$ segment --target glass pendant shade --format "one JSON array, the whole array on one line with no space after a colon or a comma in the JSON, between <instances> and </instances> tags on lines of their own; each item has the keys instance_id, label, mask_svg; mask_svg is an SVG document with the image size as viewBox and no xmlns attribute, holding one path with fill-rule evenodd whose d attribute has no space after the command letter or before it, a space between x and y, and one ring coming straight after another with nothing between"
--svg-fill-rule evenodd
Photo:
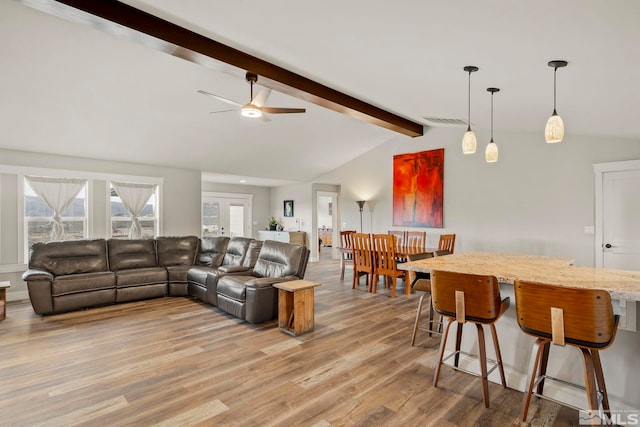
<instances>
[{"instance_id":1,"label":"glass pendant shade","mask_svg":"<svg viewBox=\"0 0 640 427\"><path fill-rule=\"evenodd\" d=\"M556 143L562 141L564 136L564 124L562 118L554 112L554 113L548 120L546 124L545 131L545 138L547 143Z\"/></svg>"},{"instance_id":2,"label":"glass pendant shade","mask_svg":"<svg viewBox=\"0 0 640 427\"><path fill-rule=\"evenodd\" d=\"M477 140L475 135L473 131L470 129L465 132L462 142L462 149L464 154L472 154L476 152L477 146Z\"/></svg>"},{"instance_id":3,"label":"glass pendant shade","mask_svg":"<svg viewBox=\"0 0 640 427\"><path fill-rule=\"evenodd\" d=\"M487 163L493 163L498 161L499 154L497 146L493 140L491 140L489 144L487 146L485 153L485 158Z\"/></svg>"}]
</instances>

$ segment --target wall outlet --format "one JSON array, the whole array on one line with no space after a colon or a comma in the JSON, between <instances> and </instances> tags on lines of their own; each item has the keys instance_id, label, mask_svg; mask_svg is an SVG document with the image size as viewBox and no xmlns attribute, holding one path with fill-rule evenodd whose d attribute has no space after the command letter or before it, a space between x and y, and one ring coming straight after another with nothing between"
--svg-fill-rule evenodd
<instances>
[{"instance_id":1,"label":"wall outlet","mask_svg":"<svg viewBox=\"0 0 640 427\"><path fill-rule=\"evenodd\" d=\"M595 234L594 226L585 226L584 229L584 234L593 235Z\"/></svg>"},{"instance_id":2,"label":"wall outlet","mask_svg":"<svg viewBox=\"0 0 640 427\"><path fill-rule=\"evenodd\" d=\"M347 222L343 222L342 224L342 228L345 229L347 228Z\"/></svg>"}]
</instances>

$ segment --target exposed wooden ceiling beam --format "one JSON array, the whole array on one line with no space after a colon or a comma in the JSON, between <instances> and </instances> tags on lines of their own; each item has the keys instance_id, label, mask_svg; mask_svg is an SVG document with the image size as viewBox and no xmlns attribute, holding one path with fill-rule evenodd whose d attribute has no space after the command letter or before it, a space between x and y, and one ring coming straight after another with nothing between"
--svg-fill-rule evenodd
<instances>
[{"instance_id":1,"label":"exposed wooden ceiling beam","mask_svg":"<svg viewBox=\"0 0 640 427\"><path fill-rule=\"evenodd\" d=\"M250 71L260 76L260 84L273 89L372 124L412 137L423 136L423 125L380 108L256 57L206 37L202 35L115 0L20 0L25 4L44 11L73 21L85 23L105 31L129 38L184 59L207 66L220 69L219 61L245 71Z\"/></svg>"}]
</instances>

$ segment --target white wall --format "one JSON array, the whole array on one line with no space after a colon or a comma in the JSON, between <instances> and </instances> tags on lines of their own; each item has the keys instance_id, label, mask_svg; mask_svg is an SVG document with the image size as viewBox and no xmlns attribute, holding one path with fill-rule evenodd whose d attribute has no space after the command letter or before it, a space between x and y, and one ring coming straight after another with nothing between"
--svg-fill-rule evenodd
<instances>
[{"instance_id":1,"label":"white wall","mask_svg":"<svg viewBox=\"0 0 640 427\"><path fill-rule=\"evenodd\" d=\"M363 227L365 232L387 232L392 226L392 155L441 148L445 148L444 191L444 229L427 229L431 245L435 245L439 234L446 232L456 233L456 251L484 250L574 257L577 265L594 266L594 236L584 234L584 225L594 225L594 181L593 163L635 159L640 159L640 145L639 141L610 138L585 137L572 135L569 128L564 141L558 144L546 144L542 134L494 133L500 152L499 163L487 164L484 160L484 149L489 136L481 132L477 133L479 144L477 153L473 155L462 155L460 145L463 129L453 128L430 128L423 137L413 139L398 137L356 159L327 175L319 178L319 182L340 182L342 186L342 207L340 223L347 222L348 227L359 229L359 213L355 200L369 200L364 209Z\"/></svg>"},{"instance_id":2,"label":"white wall","mask_svg":"<svg viewBox=\"0 0 640 427\"><path fill-rule=\"evenodd\" d=\"M0 165L67 170L67 171L88 171L96 173L136 176L157 177L163 179L161 210L162 234L169 236L200 235L201 171L120 162L104 161L46 154L24 152L0 149ZM6 191L8 186L3 183L1 196L2 210L1 227L2 239L9 237L13 240L10 247L17 247L16 235L20 232L17 228L17 216L22 214L14 208L16 195ZM27 298L26 285L20 278L25 266L22 259L10 259L9 264L15 261L20 265L10 268L0 268L0 280L11 280L11 287L8 292L8 300ZM96 185L95 191L101 191L105 199L96 195L95 199L99 206L89 207L96 214L95 222L106 221L106 193ZM103 227L95 227L96 231L92 237L104 237ZM3 249L8 246L3 243ZM6 216L9 210L10 216Z\"/></svg>"}]
</instances>

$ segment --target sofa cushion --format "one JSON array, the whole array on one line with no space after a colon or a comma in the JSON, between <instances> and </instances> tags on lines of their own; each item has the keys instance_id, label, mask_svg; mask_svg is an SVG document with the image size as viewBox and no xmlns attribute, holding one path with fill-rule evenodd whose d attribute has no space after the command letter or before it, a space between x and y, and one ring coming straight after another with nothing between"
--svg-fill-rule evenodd
<instances>
[{"instance_id":1,"label":"sofa cushion","mask_svg":"<svg viewBox=\"0 0 640 427\"><path fill-rule=\"evenodd\" d=\"M158 265L163 266L174 266L193 265L195 261L198 248L198 238L195 236L187 236L185 237L157 237L156 242Z\"/></svg>"},{"instance_id":2,"label":"sofa cushion","mask_svg":"<svg viewBox=\"0 0 640 427\"><path fill-rule=\"evenodd\" d=\"M197 258L197 264L212 267L219 267L223 262L229 241L229 237L223 236L216 237L205 237L200 240L200 246Z\"/></svg>"},{"instance_id":3,"label":"sofa cushion","mask_svg":"<svg viewBox=\"0 0 640 427\"><path fill-rule=\"evenodd\" d=\"M223 265L243 265L244 260L250 245L253 239L249 238L239 237L232 237L229 242L227 248L223 261Z\"/></svg>"},{"instance_id":4,"label":"sofa cushion","mask_svg":"<svg viewBox=\"0 0 640 427\"><path fill-rule=\"evenodd\" d=\"M164 283L166 284L168 280L167 272L165 268L161 267L152 267L148 268L144 268L124 270L120 270L116 272L116 286L119 288L133 286L141 286L153 284Z\"/></svg>"},{"instance_id":5,"label":"sofa cushion","mask_svg":"<svg viewBox=\"0 0 640 427\"><path fill-rule=\"evenodd\" d=\"M107 256L107 242L103 239L97 239L93 240L71 241L58 241L34 243L30 250L29 268L44 270L56 276L87 273L103 272L108 271Z\"/></svg>"},{"instance_id":6,"label":"sofa cushion","mask_svg":"<svg viewBox=\"0 0 640 427\"><path fill-rule=\"evenodd\" d=\"M54 296L59 296L73 293L84 292L115 288L116 284L115 276L113 272L105 271L107 272L86 273L58 276L53 280L51 295Z\"/></svg>"},{"instance_id":7,"label":"sofa cushion","mask_svg":"<svg viewBox=\"0 0 640 427\"><path fill-rule=\"evenodd\" d=\"M210 267L204 266L193 266L188 269L187 275L187 281L191 283L196 283L204 286L206 282L207 276L210 272L215 274L216 269Z\"/></svg>"},{"instance_id":8,"label":"sofa cushion","mask_svg":"<svg viewBox=\"0 0 640 427\"><path fill-rule=\"evenodd\" d=\"M254 275L258 277L268 277L275 278L298 274L304 261L307 250L305 246L269 240L264 242L257 261L253 270Z\"/></svg>"},{"instance_id":9,"label":"sofa cushion","mask_svg":"<svg viewBox=\"0 0 640 427\"><path fill-rule=\"evenodd\" d=\"M246 301L246 283L254 278L251 276L235 276L231 275L229 276L224 276L217 284L217 293L231 299L238 301Z\"/></svg>"},{"instance_id":10,"label":"sofa cushion","mask_svg":"<svg viewBox=\"0 0 640 427\"><path fill-rule=\"evenodd\" d=\"M109 261L109 270L114 271L129 269L157 267L155 243L153 239L127 240L111 239L108 241Z\"/></svg>"}]
</instances>

